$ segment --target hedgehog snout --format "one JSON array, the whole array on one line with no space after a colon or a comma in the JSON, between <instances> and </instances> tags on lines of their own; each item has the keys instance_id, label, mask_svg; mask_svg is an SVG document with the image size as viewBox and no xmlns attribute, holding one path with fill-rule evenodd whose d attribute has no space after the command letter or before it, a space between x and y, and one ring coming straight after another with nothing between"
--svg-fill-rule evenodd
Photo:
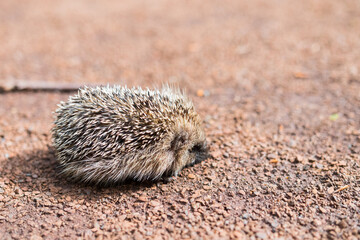
<instances>
[{"instance_id":1,"label":"hedgehog snout","mask_svg":"<svg viewBox=\"0 0 360 240\"><path fill-rule=\"evenodd\" d=\"M191 148L189 149L189 153L190 153L192 157L192 161L188 164L185 167L192 166L201 162L209 157L208 153L208 149L206 145L206 142L202 143L201 142L196 144Z\"/></svg>"}]
</instances>

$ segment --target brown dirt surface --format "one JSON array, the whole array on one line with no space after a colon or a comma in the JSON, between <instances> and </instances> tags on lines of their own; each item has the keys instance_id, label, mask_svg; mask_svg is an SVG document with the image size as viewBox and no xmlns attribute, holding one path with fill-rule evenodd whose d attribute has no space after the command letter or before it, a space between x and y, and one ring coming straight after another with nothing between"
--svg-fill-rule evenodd
<instances>
[{"instance_id":1,"label":"brown dirt surface","mask_svg":"<svg viewBox=\"0 0 360 240\"><path fill-rule=\"evenodd\" d=\"M0 93L0 239L318 239L360 239L360 2L356 0L332 1L313 0L293 1L266 0L244 1L166 1L114 1L74 1L16 0L0 2L0 80L2 84L10 80L43 81L63 83L100 84L104 83L148 87L159 86L163 83L176 84L187 90L204 122L212 157L194 167L183 170L178 178L168 183L129 183L109 188L97 188L69 183L57 175L56 161L51 143L52 114L60 100L67 100L70 93L36 91Z\"/></svg>"}]
</instances>

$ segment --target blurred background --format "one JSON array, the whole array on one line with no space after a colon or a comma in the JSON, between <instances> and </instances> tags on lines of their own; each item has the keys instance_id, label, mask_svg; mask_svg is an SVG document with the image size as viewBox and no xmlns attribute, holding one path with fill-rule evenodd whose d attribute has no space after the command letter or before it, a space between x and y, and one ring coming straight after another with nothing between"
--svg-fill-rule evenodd
<instances>
[{"instance_id":1,"label":"blurred background","mask_svg":"<svg viewBox=\"0 0 360 240\"><path fill-rule=\"evenodd\" d=\"M205 83L207 89L218 87L236 87L250 91L256 86L266 88L269 84L284 83L289 84L289 88L296 89L301 82L295 81L289 83L291 79L313 79L312 83L304 85L310 89L322 86L317 84L332 81L349 81L359 74L360 28L359 1L326 1L320 0L302 1L266 0L244 1L169 1L165 0L153 1L97 1L73 0L55 1L34 0L30 1L0 1L0 81L15 79L58 82L95 83L111 83L132 85L151 86L166 82L174 83L186 87L202 88Z\"/></svg>"}]
</instances>

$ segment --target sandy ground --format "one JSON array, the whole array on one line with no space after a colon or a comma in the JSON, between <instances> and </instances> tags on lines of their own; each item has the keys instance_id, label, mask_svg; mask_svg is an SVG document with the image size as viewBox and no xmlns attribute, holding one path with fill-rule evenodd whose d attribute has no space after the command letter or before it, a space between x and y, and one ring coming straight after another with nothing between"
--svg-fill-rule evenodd
<instances>
[{"instance_id":1,"label":"sandy ground","mask_svg":"<svg viewBox=\"0 0 360 240\"><path fill-rule=\"evenodd\" d=\"M99 84L116 84L132 86L155 87L168 82L187 90L204 122L212 157L192 168L185 169L175 181L168 183L130 183L110 188L96 188L69 183L56 175L56 161L51 144L52 113L59 101L66 100L71 93L52 92L13 92L0 94L0 239L273 239L359 239L360 233L360 1L333 1L312 0L296 1L267 0L243 1L84 1L0 1L0 84L15 79L64 83Z\"/></svg>"}]
</instances>

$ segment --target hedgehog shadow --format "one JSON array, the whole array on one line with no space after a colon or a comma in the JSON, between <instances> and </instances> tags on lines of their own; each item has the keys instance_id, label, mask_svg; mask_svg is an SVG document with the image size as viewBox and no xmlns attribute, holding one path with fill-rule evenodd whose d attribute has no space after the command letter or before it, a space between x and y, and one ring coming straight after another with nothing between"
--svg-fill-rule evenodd
<instances>
[{"instance_id":1,"label":"hedgehog shadow","mask_svg":"<svg viewBox=\"0 0 360 240\"><path fill-rule=\"evenodd\" d=\"M61 193L74 196L79 195L85 195L97 197L100 197L105 194L119 194L135 192L150 188L160 182L138 182L129 180L115 185L99 186L94 186L87 184L72 182L65 179L59 173L59 166L55 156L54 148L50 147L45 150L36 150L9 158L7 163L3 167L1 175L23 188L33 191L49 192L53 195Z\"/></svg>"}]
</instances>

